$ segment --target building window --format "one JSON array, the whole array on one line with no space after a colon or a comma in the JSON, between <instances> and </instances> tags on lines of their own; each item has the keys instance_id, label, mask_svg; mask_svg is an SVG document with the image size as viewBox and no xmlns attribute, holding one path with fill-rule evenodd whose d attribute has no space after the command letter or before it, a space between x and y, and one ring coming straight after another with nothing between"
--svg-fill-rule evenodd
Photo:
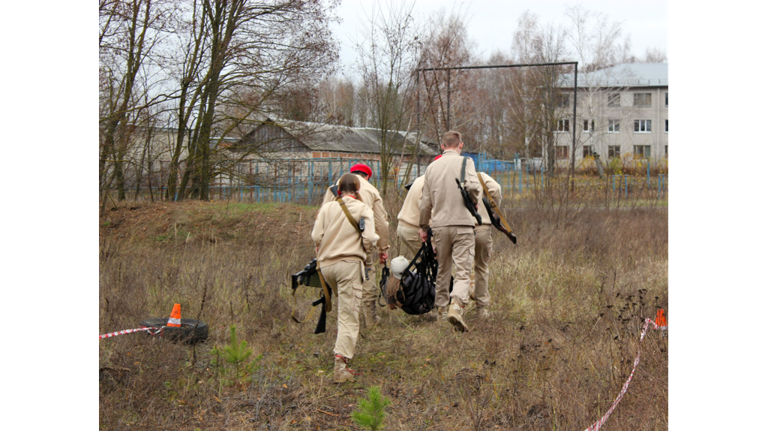
<instances>
[{"instance_id":1,"label":"building window","mask_svg":"<svg viewBox=\"0 0 768 431\"><path fill-rule=\"evenodd\" d=\"M634 120L634 132L637 133L649 133L652 131L651 128L651 120Z\"/></svg>"},{"instance_id":2,"label":"building window","mask_svg":"<svg viewBox=\"0 0 768 431\"><path fill-rule=\"evenodd\" d=\"M563 159L568 159L569 157L569 147L567 146L562 145L554 147L556 151L555 155L556 159L560 160Z\"/></svg>"},{"instance_id":3,"label":"building window","mask_svg":"<svg viewBox=\"0 0 768 431\"><path fill-rule=\"evenodd\" d=\"M557 106L562 108L565 107L569 107L570 105L570 94L560 93L557 97Z\"/></svg>"},{"instance_id":4,"label":"building window","mask_svg":"<svg viewBox=\"0 0 768 431\"><path fill-rule=\"evenodd\" d=\"M665 119L665 133L668 133L668 119Z\"/></svg>"},{"instance_id":5,"label":"building window","mask_svg":"<svg viewBox=\"0 0 768 431\"><path fill-rule=\"evenodd\" d=\"M619 158L620 156L620 146L608 146L608 157L611 158Z\"/></svg>"},{"instance_id":6,"label":"building window","mask_svg":"<svg viewBox=\"0 0 768 431\"><path fill-rule=\"evenodd\" d=\"M608 132L611 133L619 133L620 131L620 120L608 120Z\"/></svg>"},{"instance_id":7,"label":"building window","mask_svg":"<svg viewBox=\"0 0 768 431\"><path fill-rule=\"evenodd\" d=\"M620 106L620 93L610 93L612 94L608 94L608 106L612 107L616 107Z\"/></svg>"},{"instance_id":8,"label":"building window","mask_svg":"<svg viewBox=\"0 0 768 431\"><path fill-rule=\"evenodd\" d=\"M568 132L570 131L569 126L569 119L561 119L563 120L558 120L557 127L555 131L558 132Z\"/></svg>"},{"instance_id":9,"label":"building window","mask_svg":"<svg viewBox=\"0 0 768 431\"><path fill-rule=\"evenodd\" d=\"M668 106L668 92L665 92L665 106L669 107Z\"/></svg>"},{"instance_id":10,"label":"building window","mask_svg":"<svg viewBox=\"0 0 768 431\"><path fill-rule=\"evenodd\" d=\"M592 157L594 157L595 154L592 145L586 145L584 146L583 147L583 158Z\"/></svg>"},{"instance_id":11,"label":"building window","mask_svg":"<svg viewBox=\"0 0 768 431\"><path fill-rule=\"evenodd\" d=\"M650 106L652 105L651 101L652 97L651 93L634 93L633 107L634 106Z\"/></svg>"},{"instance_id":12,"label":"building window","mask_svg":"<svg viewBox=\"0 0 768 431\"><path fill-rule=\"evenodd\" d=\"M590 133L594 131L595 124L594 120L583 120L583 132L590 132Z\"/></svg>"},{"instance_id":13,"label":"building window","mask_svg":"<svg viewBox=\"0 0 768 431\"><path fill-rule=\"evenodd\" d=\"M634 153L636 157L646 158L650 158L651 146L649 145L635 145L634 148Z\"/></svg>"},{"instance_id":14,"label":"building window","mask_svg":"<svg viewBox=\"0 0 768 431\"><path fill-rule=\"evenodd\" d=\"M664 154L665 158L668 158L668 145L665 145L665 152Z\"/></svg>"}]
</instances>

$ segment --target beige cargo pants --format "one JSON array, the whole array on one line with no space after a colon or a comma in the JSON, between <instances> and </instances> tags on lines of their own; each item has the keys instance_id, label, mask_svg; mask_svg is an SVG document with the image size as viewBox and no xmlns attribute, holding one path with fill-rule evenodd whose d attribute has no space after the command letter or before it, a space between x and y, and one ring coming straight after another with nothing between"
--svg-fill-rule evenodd
<instances>
[{"instance_id":1,"label":"beige cargo pants","mask_svg":"<svg viewBox=\"0 0 768 431\"><path fill-rule=\"evenodd\" d=\"M482 225L475 228L476 235L475 240L474 271L475 283L475 295L477 307L488 307L490 304L490 294L488 290L489 267L492 254L493 242L491 229L491 225Z\"/></svg>"},{"instance_id":2,"label":"beige cargo pants","mask_svg":"<svg viewBox=\"0 0 768 431\"><path fill-rule=\"evenodd\" d=\"M368 280L365 280L365 275L362 287L362 303L369 309L374 307L379 293L376 283L376 270L374 266L378 261L378 251L374 247L371 252L366 255L365 266L365 270L368 276Z\"/></svg>"},{"instance_id":3,"label":"beige cargo pants","mask_svg":"<svg viewBox=\"0 0 768 431\"><path fill-rule=\"evenodd\" d=\"M360 313L362 297L363 267L360 261L342 261L321 269L324 279L337 295L337 321L338 331L334 349L334 353L349 359L353 358L360 327Z\"/></svg>"},{"instance_id":4,"label":"beige cargo pants","mask_svg":"<svg viewBox=\"0 0 768 431\"><path fill-rule=\"evenodd\" d=\"M413 259L421 247L422 243L419 234L419 228L415 228L401 223L399 223L397 229L397 234L402 243L405 247L400 247L400 253L410 261Z\"/></svg>"},{"instance_id":5,"label":"beige cargo pants","mask_svg":"<svg viewBox=\"0 0 768 431\"><path fill-rule=\"evenodd\" d=\"M432 228L433 236L432 242L436 253L439 266L436 283L436 293L435 306L440 307L447 307L449 298L453 298L453 302L464 307L469 302L470 272L474 263L475 243L475 235L473 227L465 226L447 226L443 227ZM452 264L456 266L456 273L454 280L453 291L449 294L449 288L452 269Z\"/></svg>"}]
</instances>

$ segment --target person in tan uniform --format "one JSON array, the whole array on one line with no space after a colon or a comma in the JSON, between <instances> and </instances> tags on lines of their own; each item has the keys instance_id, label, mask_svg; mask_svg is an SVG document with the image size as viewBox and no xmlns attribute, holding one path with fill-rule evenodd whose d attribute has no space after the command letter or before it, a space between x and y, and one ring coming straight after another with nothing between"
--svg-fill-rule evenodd
<instances>
[{"instance_id":1,"label":"person in tan uniform","mask_svg":"<svg viewBox=\"0 0 768 431\"><path fill-rule=\"evenodd\" d=\"M480 202L478 205L478 212L482 218L482 224L475 227L474 274L475 279L473 296L477 306L480 317L484 318L488 318L490 314L488 309L490 304L490 295L488 289L489 267L493 247L492 230L492 224L487 210L481 201L485 197L485 193L481 185L480 196ZM484 181L487 188L496 205L500 205L502 197L500 185L491 177L483 172L478 172L479 180Z\"/></svg>"},{"instance_id":2,"label":"person in tan uniform","mask_svg":"<svg viewBox=\"0 0 768 431\"><path fill-rule=\"evenodd\" d=\"M464 176L462 185L470 195L470 199L477 206L481 189L472 159L459 156L464 145L460 132L450 131L443 135L441 147L444 151L442 157L430 165L426 170L420 205L419 232L422 242L426 242L428 229L432 229L434 246L439 266L436 282L436 296L435 303L440 317L445 316L445 309L451 300L451 306L447 314L447 320L459 331L469 330L463 319L464 308L469 300L470 271L474 261L475 239L474 228L476 221L465 205L456 180ZM449 299L449 287L452 269L452 264L456 264L456 274L452 291Z\"/></svg>"},{"instance_id":3,"label":"person in tan uniform","mask_svg":"<svg viewBox=\"0 0 768 431\"><path fill-rule=\"evenodd\" d=\"M370 167L364 164L356 164L350 168L350 172L357 175L360 181L359 199L373 210L375 232L379 238L375 245L378 250L378 262L381 264L385 263L388 257L388 251L390 247L388 235L388 217L378 190L372 185L368 181L372 175L372 171ZM363 286L363 303L367 313L367 326L372 327L381 319L378 315L376 302L378 297L378 290L375 284L374 267L376 260L372 248L368 253L365 262L366 279ZM329 189L324 196L323 204L337 199Z\"/></svg>"},{"instance_id":4,"label":"person in tan uniform","mask_svg":"<svg viewBox=\"0 0 768 431\"><path fill-rule=\"evenodd\" d=\"M400 239L408 251L408 253L402 253L409 259L413 259L420 248L422 244L419 234L419 209L424 181L424 174L414 180L407 194L400 212L397 217L398 221L397 234ZM443 155L437 155L433 161L437 160Z\"/></svg>"},{"instance_id":5,"label":"person in tan uniform","mask_svg":"<svg viewBox=\"0 0 768 431\"><path fill-rule=\"evenodd\" d=\"M344 174L339 181L340 200L326 203L319 210L311 235L317 251L317 266L325 282L338 296L338 331L334 351L335 356L334 381L340 383L354 378L354 373L347 365L354 355L356 342L359 332L359 312L362 300L364 276L364 264L367 254L379 238L374 229L374 218L372 209L359 200L360 180L355 174ZM344 207L349 210L349 218L345 212ZM358 229L363 221L363 231Z\"/></svg>"}]
</instances>

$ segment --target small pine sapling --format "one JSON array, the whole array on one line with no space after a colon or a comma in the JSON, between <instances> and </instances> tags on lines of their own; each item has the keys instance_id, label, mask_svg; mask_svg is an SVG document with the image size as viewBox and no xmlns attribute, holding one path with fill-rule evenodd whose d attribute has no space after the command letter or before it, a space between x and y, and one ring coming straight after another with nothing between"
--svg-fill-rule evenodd
<instances>
[{"instance_id":1,"label":"small pine sapling","mask_svg":"<svg viewBox=\"0 0 768 431\"><path fill-rule=\"evenodd\" d=\"M249 360L253 352L247 345L247 341L243 340L238 343L236 335L236 326L231 324L230 329L230 343L222 348L215 347L210 351L214 358L211 364L218 368L222 374L226 374L225 363L232 365L233 379L222 378L223 383L227 385L233 385L237 383L244 383L252 381L250 375L261 366L255 360L261 360L263 355L259 354L253 360Z\"/></svg>"},{"instance_id":2,"label":"small pine sapling","mask_svg":"<svg viewBox=\"0 0 768 431\"><path fill-rule=\"evenodd\" d=\"M368 399L360 398L358 402L358 409L352 412L352 420L359 425L366 427L373 431L381 429L384 419L386 415L385 408L391 404L390 400L384 397L379 386L371 386L368 391Z\"/></svg>"}]
</instances>

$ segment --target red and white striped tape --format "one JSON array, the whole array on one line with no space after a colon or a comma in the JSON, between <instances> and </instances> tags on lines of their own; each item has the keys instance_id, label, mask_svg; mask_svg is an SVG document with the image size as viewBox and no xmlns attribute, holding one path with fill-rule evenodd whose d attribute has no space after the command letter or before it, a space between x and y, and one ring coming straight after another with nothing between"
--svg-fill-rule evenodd
<instances>
[{"instance_id":1,"label":"red and white striped tape","mask_svg":"<svg viewBox=\"0 0 768 431\"><path fill-rule=\"evenodd\" d=\"M143 328L130 329L99 335L99 339L110 338L119 335L127 334L142 331L146 331L151 334L155 335L162 331L163 327L159 328L141 327Z\"/></svg>"},{"instance_id":2,"label":"red and white striped tape","mask_svg":"<svg viewBox=\"0 0 768 431\"><path fill-rule=\"evenodd\" d=\"M638 347L638 352L634 362L633 368L627 380L624 384L619 394L604 416L589 427L584 431L598 431L608 418L625 394L632 379L635 371L639 363L640 357L640 350ZM666 330L667 326L659 326L649 318L646 318L641 334L640 341L641 344L647 332L649 325L653 325L654 329Z\"/></svg>"}]
</instances>

